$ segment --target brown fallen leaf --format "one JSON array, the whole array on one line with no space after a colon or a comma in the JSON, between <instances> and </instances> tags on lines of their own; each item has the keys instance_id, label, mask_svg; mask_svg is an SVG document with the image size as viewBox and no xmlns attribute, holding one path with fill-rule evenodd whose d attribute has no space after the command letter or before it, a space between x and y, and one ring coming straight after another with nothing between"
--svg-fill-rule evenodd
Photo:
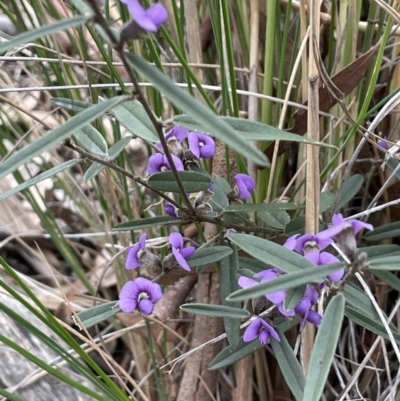
<instances>
[{"instance_id":1,"label":"brown fallen leaf","mask_svg":"<svg viewBox=\"0 0 400 401\"><path fill-rule=\"evenodd\" d=\"M331 80L333 85L331 85L329 89L326 85L322 85L319 89L319 110L323 112L327 112L345 96L352 92L365 75L375 56L378 46L374 46L370 50L359 57L333 77ZM294 117L294 126L288 130L289 132L300 135L304 135L307 131L307 109L298 109ZM273 155L275 142L272 142L265 151L266 156L271 159ZM285 152L287 146L285 141L281 141L279 144L278 156ZM336 95L332 97L332 91ZM307 101L303 104L307 107Z\"/></svg>"}]
</instances>

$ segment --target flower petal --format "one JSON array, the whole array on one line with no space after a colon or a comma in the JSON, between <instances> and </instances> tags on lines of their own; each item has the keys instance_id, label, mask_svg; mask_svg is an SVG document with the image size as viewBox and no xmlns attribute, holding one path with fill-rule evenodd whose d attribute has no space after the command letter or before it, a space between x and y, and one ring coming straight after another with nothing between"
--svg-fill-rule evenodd
<instances>
[{"instance_id":1,"label":"flower petal","mask_svg":"<svg viewBox=\"0 0 400 401\"><path fill-rule=\"evenodd\" d=\"M137 309L141 311L144 315L148 315L153 311L154 307L153 303L148 299L146 298L144 298L140 300L138 304Z\"/></svg>"},{"instance_id":2,"label":"flower petal","mask_svg":"<svg viewBox=\"0 0 400 401\"><path fill-rule=\"evenodd\" d=\"M181 234L177 232L174 232L169 235L169 241L173 248L180 249L183 247L183 238Z\"/></svg>"},{"instance_id":3,"label":"flower petal","mask_svg":"<svg viewBox=\"0 0 400 401\"><path fill-rule=\"evenodd\" d=\"M327 252L321 252L319 256L319 264L321 265L332 264L340 261L339 260L336 256L335 256Z\"/></svg>"},{"instance_id":4,"label":"flower petal","mask_svg":"<svg viewBox=\"0 0 400 401\"><path fill-rule=\"evenodd\" d=\"M172 250L176 260L181 267L186 270L189 271L191 270L188 264L185 259L181 254L179 250L180 249L172 248Z\"/></svg>"},{"instance_id":5,"label":"flower petal","mask_svg":"<svg viewBox=\"0 0 400 401\"><path fill-rule=\"evenodd\" d=\"M274 328L264 320L262 322L263 327L268 331L268 333L278 341L280 341L279 335L278 334Z\"/></svg>"},{"instance_id":6,"label":"flower petal","mask_svg":"<svg viewBox=\"0 0 400 401\"><path fill-rule=\"evenodd\" d=\"M164 207L164 211L170 216L176 218L178 218L175 211L175 207L170 203L166 203Z\"/></svg>"},{"instance_id":7,"label":"flower petal","mask_svg":"<svg viewBox=\"0 0 400 401\"><path fill-rule=\"evenodd\" d=\"M327 277L330 281L334 282L339 281L343 278L344 274L344 269L340 269L328 275Z\"/></svg>"},{"instance_id":8,"label":"flower petal","mask_svg":"<svg viewBox=\"0 0 400 401\"><path fill-rule=\"evenodd\" d=\"M270 336L270 333L266 330L261 330L258 337L260 341L260 342L264 347L267 344Z\"/></svg>"},{"instance_id":9,"label":"flower petal","mask_svg":"<svg viewBox=\"0 0 400 401\"><path fill-rule=\"evenodd\" d=\"M147 170L149 174L153 174L161 172L162 167L166 166L165 165L164 155L160 153L155 153L149 157L148 163Z\"/></svg>"},{"instance_id":10,"label":"flower petal","mask_svg":"<svg viewBox=\"0 0 400 401\"><path fill-rule=\"evenodd\" d=\"M141 250L140 243L135 243L132 247L128 248L128 254L125 266L126 269L134 269L142 265L144 263L143 262L139 260L139 251Z\"/></svg>"},{"instance_id":11,"label":"flower petal","mask_svg":"<svg viewBox=\"0 0 400 401\"><path fill-rule=\"evenodd\" d=\"M195 248L191 246L188 247L184 248L183 247L180 251L180 252L185 259L190 258L195 252Z\"/></svg>"},{"instance_id":12,"label":"flower petal","mask_svg":"<svg viewBox=\"0 0 400 401\"><path fill-rule=\"evenodd\" d=\"M139 293L135 281L128 281L121 289L119 296L119 305L122 311L129 313L135 310L137 306Z\"/></svg>"},{"instance_id":13,"label":"flower petal","mask_svg":"<svg viewBox=\"0 0 400 401\"><path fill-rule=\"evenodd\" d=\"M238 174L236 175L235 175L234 179L239 191L238 196L239 199L247 199L251 197L251 193L255 187L255 182L251 176L244 174Z\"/></svg>"},{"instance_id":14,"label":"flower petal","mask_svg":"<svg viewBox=\"0 0 400 401\"><path fill-rule=\"evenodd\" d=\"M198 158L200 158L200 149L198 137L196 133L194 132L190 132L188 137L188 141L189 147L192 153Z\"/></svg>"},{"instance_id":15,"label":"flower petal","mask_svg":"<svg viewBox=\"0 0 400 401\"><path fill-rule=\"evenodd\" d=\"M260 283L259 282L253 279L243 276L241 276L238 281L239 286L243 288L247 288L253 286Z\"/></svg>"},{"instance_id":16,"label":"flower petal","mask_svg":"<svg viewBox=\"0 0 400 401\"><path fill-rule=\"evenodd\" d=\"M146 233L143 233L140 237L138 242L140 246L141 249L144 250L145 250L145 246L147 235Z\"/></svg>"},{"instance_id":17,"label":"flower petal","mask_svg":"<svg viewBox=\"0 0 400 401\"><path fill-rule=\"evenodd\" d=\"M310 310L306 318L307 321L312 324L318 325L320 324L322 320L322 316L316 312L312 310Z\"/></svg>"},{"instance_id":18,"label":"flower petal","mask_svg":"<svg viewBox=\"0 0 400 401\"><path fill-rule=\"evenodd\" d=\"M166 9L163 4L159 3L157 3L152 6L146 10L146 16L153 22L156 27L157 28L158 28L167 20L168 16L167 10Z\"/></svg>"},{"instance_id":19,"label":"flower petal","mask_svg":"<svg viewBox=\"0 0 400 401\"><path fill-rule=\"evenodd\" d=\"M246 329L243 336L243 340L246 342L250 342L253 341L258 338L260 329L262 325L261 321L264 319L258 318L253 321L250 324Z\"/></svg>"},{"instance_id":20,"label":"flower petal","mask_svg":"<svg viewBox=\"0 0 400 401\"><path fill-rule=\"evenodd\" d=\"M268 294L266 294L266 298L270 301L275 304L279 304L282 303L285 298L286 294L286 291L284 290L277 290L279 291L272 292Z\"/></svg>"},{"instance_id":21,"label":"flower petal","mask_svg":"<svg viewBox=\"0 0 400 401\"><path fill-rule=\"evenodd\" d=\"M366 223L365 222L354 219L355 220L351 220L348 222L352 225L354 232L354 234L356 234L363 229L366 229L371 231L375 228L370 224Z\"/></svg>"}]
</instances>

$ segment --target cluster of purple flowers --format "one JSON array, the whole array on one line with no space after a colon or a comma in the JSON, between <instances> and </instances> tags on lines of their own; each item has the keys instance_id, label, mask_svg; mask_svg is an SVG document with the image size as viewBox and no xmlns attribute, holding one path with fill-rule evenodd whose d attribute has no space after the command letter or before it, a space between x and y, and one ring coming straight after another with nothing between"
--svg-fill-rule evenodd
<instances>
[{"instance_id":1,"label":"cluster of purple flowers","mask_svg":"<svg viewBox=\"0 0 400 401\"><path fill-rule=\"evenodd\" d=\"M354 219L346 222L341 214L335 214L332 219L332 226L316 235L309 234L299 235L295 235L289 238L283 246L287 248L301 254L316 265L324 265L339 262L338 258L330 253L322 251L335 241L350 260L354 259L356 251L356 242L355 235L363 229L373 230L373 225ZM315 287L307 285L303 296L295 307L290 310L285 310L284 306L284 302L286 295L286 290L276 291L265 295L267 300L276 305L277 309L282 316L289 317L300 316L301 320L301 328L307 322L317 325L321 324L322 316L313 310L313 306L317 303L319 296L319 292L323 287L325 283L321 283ZM257 337L264 346L267 343L270 336L278 340L280 340L274 328L259 316L247 327L243 337L244 341L254 341ZM271 268L254 274L253 278L244 277L240 277L238 283L243 288L247 288L263 282L271 280L280 275L285 273L277 268ZM328 275L326 279L332 282L340 281L344 275L344 270L340 269Z\"/></svg>"},{"instance_id":2,"label":"cluster of purple flowers","mask_svg":"<svg viewBox=\"0 0 400 401\"><path fill-rule=\"evenodd\" d=\"M202 133L192 132L178 126L174 126L171 130L166 133L165 138L177 171L184 171L184 161L188 160L192 160L194 155L197 159L202 158L209 158L213 156L215 152L215 142L211 137ZM157 153L149 156L148 167L149 174L159 173L160 172L171 169L166 156L161 153ZM183 142L187 139L188 149L183 146ZM161 144L157 142L156 147L162 150Z\"/></svg>"},{"instance_id":3,"label":"cluster of purple flowers","mask_svg":"<svg viewBox=\"0 0 400 401\"><path fill-rule=\"evenodd\" d=\"M122 288L119 295L119 305L122 311L129 313L138 310L147 316L153 311L154 305L162 296L162 291L160 285L140 276L134 280L127 282ZM159 258L146 248L146 233L143 233L140 237L138 242L127 249L127 258L125 266L129 270L148 265L161 264ZM165 259L173 257L175 262L185 270L191 271L187 261L195 252L195 248L191 246L185 248L182 234L174 232L169 235L169 240L172 250L172 254L166 257Z\"/></svg>"}]
</instances>

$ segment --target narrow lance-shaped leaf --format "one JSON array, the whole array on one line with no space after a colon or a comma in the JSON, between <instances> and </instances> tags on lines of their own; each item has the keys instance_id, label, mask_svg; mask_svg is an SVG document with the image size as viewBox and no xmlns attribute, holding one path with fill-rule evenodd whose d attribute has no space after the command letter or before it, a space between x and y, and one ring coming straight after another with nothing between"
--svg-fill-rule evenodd
<instances>
[{"instance_id":1,"label":"narrow lance-shaped leaf","mask_svg":"<svg viewBox=\"0 0 400 401\"><path fill-rule=\"evenodd\" d=\"M112 301L99 305L97 305L84 311L78 313L78 316L81 322L77 322L77 325L81 323L85 328L89 328L113 316L117 313L121 311L120 307L118 305L118 301Z\"/></svg>"},{"instance_id":2,"label":"narrow lance-shaped leaf","mask_svg":"<svg viewBox=\"0 0 400 401\"><path fill-rule=\"evenodd\" d=\"M83 111L79 114L69 119L67 122L51 131L39 139L21 149L0 164L0 179L12 172L22 165L31 160L36 156L43 153L53 146L59 143L67 137L71 135L79 129L105 113L106 112L127 99L129 97L121 96L97 104Z\"/></svg>"},{"instance_id":3,"label":"narrow lance-shaped leaf","mask_svg":"<svg viewBox=\"0 0 400 401\"><path fill-rule=\"evenodd\" d=\"M345 300L342 294L337 294L332 299L328 305L323 316L322 322L318 330L310 360L304 390L303 401L319 401L323 391L330 370L341 329L344 314Z\"/></svg>"},{"instance_id":4,"label":"narrow lance-shaped leaf","mask_svg":"<svg viewBox=\"0 0 400 401\"><path fill-rule=\"evenodd\" d=\"M228 300L241 301L254 298L273 292L284 289L289 289L295 287L301 286L314 281L318 282L323 280L328 275L344 267L342 263L329 264L331 265L315 266L307 269L281 275L273 279L247 288L241 289L231 294L228 298Z\"/></svg>"},{"instance_id":5,"label":"narrow lance-shaped leaf","mask_svg":"<svg viewBox=\"0 0 400 401\"><path fill-rule=\"evenodd\" d=\"M170 216L157 216L155 217L145 218L137 220L132 220L127 222L121 223L117 225L112 228L113 231L132 231L150 227L155 226L162 226L168 224L174 223L176 224L179 220Z\"/></svg>"},{"instance_id":6,"label":"narrow lance-shaped leaf","mask_svg":"<svg viewBox=\"0 0 400 401\"><path fill-rule=\"evenodd\" d=\"M108 154L109 160L114 160L124 149L128 144L132 138L132 135L127 135L121 139L116 143L109 149ZM103 170L106 166L96 162L89 167L84 176L84 181L88 181L93 178Z\"/></svg>"},{"instance_id":7,"label":"narrow lance-shaped leaf","mask_svg":"<svg viewBox=\"0 0 400 401\"><path fill-rule=\"evenodd\" d=\"M127 58L136 70L154 84L154 86L177 106L196 120L203 123L206 126L204 131L218 138L226 143L235 150L259 165L266 166L269 164L267 158L253 145L231 128L227 123L217 116L206 107L174 84L171 79L164 75L157 69L135 54L128 53Z\"/></svg>"},{"instance_id":8,"label":"narrow lance-shaped leaf","mask_svg":"<svg viewBox=\"0 0 400 401\"><path fill-rule=\"evenodd\" d=\"M198 303L191 304L185 304L179 308L188 313L212 316L219 317L227 317L237 319L240 323L240 319L249 317L250 316L249 312L243 309L238 308L224 305L214 305Z\"/></svg>"},{"instance_id":9,"label":"narrow lance-shaped leaf","mask_svg":"<svg viewBox=\"0 0 400 401\"><path fill-rule=\"evenodd\" d=\"M295 272L301 269L312 268L316 266L313 263L299 254L282 246L267 240L247 234L229 233L226 237L246 252L255 258L263 262L279 268L286 272Z\"/></svg>"},{"instance_id":10,"label":"narrow lance-shaped leaf","mask_svg":"<svg viewBox=\"0 0 400 401\"><path fill-rule=\"evenodd\" d=\"M238 289L239 288L236 275L239 269L238 255L236 246L232 243L224 240L223 243L231 248L233 252L227 257L221 260L220 265L220 287L221 301L222 305L232 306L240 309L240 302L234 302L226 300L230 293ZM237 319L226 317L224 319L224 327L230 345L237 345L240 338L240 321Z\"/></svg>"},{"instance_id":11,"label":"narrow lance-shaped leaf","mask_svg":"<svg viewBox=\"0 0 400 401\"><path fill-rule=\"evenodd\" d=\"M212 246L214 247L201 248L196 250L192 257L187 259L187 262L190 267L196 267L205 266L211 263L214 263L228 256L232 253L232 248L225 246Z\"/></svg>"},{"instance_id":12,"label":"narrow lance-shaped leaf","mask_svg":"<svg viewBox=\"0 0 400 401\"><path fill-rule=\"evenodd\" d=\"M203 174L194 172L186 171L179 171L178 173L181 179L184 188L186 193L198 192L207 189L211 182L211 178ZM152 188L156 190L170 192L175 192L179 193L181 192L174 175L172 171L163 172L151 175L148 180L148 185Z\"/></svg>"},{"instance_id":13,"label":"narrow lance-shaped leaf","mask_svg":"<svg viewBox=\"0 0 400 401\"><path fill-rule=\"evenodd\" d=\"M232 131L236 131L237 134L248 140L265 141L270 141L281 140L297 142L333 148L337 148L334 146L326 143L320 142L291 133L263 123L241 118L227 116L219 117L230 126ZM200 122L188 115L179 115L174 117L174 121L178 124L190 130L203 132L207 129L204 120Z\"/></svg>"},{"instance_id":14,"label":"narrow lance-shaped leaf","mask_svg":"<svg viewBox=\"0 0 400 401\"><path fill-rule=\"evenodd\" d=\"M0 44L0 54L4 53L11 49L15 48L21 45L27 44L44 37L64 30L84 24L91 17L85 16L81 16L68 19L64 19L53 24L44 26L39 28L28 31L18 35L7 41Z\"/></svg>"},{"instance_id":15,"label":"narrow lance-shaped leaf","mask_svg":"<svg viewBox=\"0 0 400 401\"><path fill-rule=\"evenodd\" d=\"M154 142L158 142L159 140L157 133L153 125L142 104L136 100L125 102L125 103L115 108L112 112L118 121L122 124L135 135L140 138L146 141Z\"/></svg>"},{"instance_id":16,"label":"narrow lance-shaped leaf","mask_svg":"<svg viewBox=\"0 0 400 401\"><path fill-rule=\"evenodd\" d=\"M271 345L286 383L289 387L297 401L301 401L303 398L303 393L305 382L305 378L301 367L283 332L278 329L278 332L280 340L279 342L273 338L271 338Z\"/></svg>"},{"instance_id":17,"label":"narrow lance-shaped leaf","mask_svg":"<svg viewBox=\"0 0 400 401\"><path fill-rule=\"evenodd\" d=\"M0 194L0 201L1 201L16 193L28 188L29 187L38 183L39 182L51 177L73 166L82 160L70 160L66 162L52 168L40 174L9 190L4 193Z\"/></svg>"}]
</instances>

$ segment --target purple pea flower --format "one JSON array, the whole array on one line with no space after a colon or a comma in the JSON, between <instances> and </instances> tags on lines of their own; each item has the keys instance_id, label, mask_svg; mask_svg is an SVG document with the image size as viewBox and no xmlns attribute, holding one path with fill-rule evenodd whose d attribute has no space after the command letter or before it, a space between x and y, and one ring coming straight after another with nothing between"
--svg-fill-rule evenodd
<instances>
[{"instance_id":1,"label":"purple pea flower","mask_svg":"<svg viewBox=\"0 0 400 401\"><path fill-rule=\"evenodd\" d=\"M169 235L169 241L172 246L172 251L175 258L179 265L185 270L190 271L190 268L186 260L188 258L192 256L195 252L195 248L191 246L183 248L183 238L180 233L174 232Z\"/></svg>"},{"instance_id":2,"label":"purple pea flower","mask_svg":"<svg viewBox=\"0 0 400 401\"><path fill-rule=\"evenodd\" d=\"M145 249L145 243L147 235L146 233L143 233L140 237L138 242L132 246L128 248L127 253L128 251L128 255L125 266L126 269L135 269L143 264L143 263L140 259L141 253L146 250Z\"/></svg>"},{"instance_id":3,"label":"purple pea flower","mask_svg":"<svg viewBox=\"0 0 400 401\"><path fill-rule=\"evenodd\" d=\"M332 238L336 236L348 228L352 229L354 235L355 235L364 228L369 230L373 230L373 226L371 224L365 223L359 220L353 219L346 221L344 220L343 215L339 213L340 214L334 214L332 218L332 226L325 230L319 233L318 236L321 239Z\"/></svg>"},{"instance_id":4,"label":"purple pea flower","mask_svg":"<svg viewBox=\"0 0 400 401\"><path fill-rule=\"evenodd\" d=\"M385 137L384 139L382 139L378 141L378 145L384 149L387 150L389 146L387 141Z\"/></svg>"},{"instance_id":5,"label":"purple pea flower","mask_svg":"<svg viewBox=\"0 0 400 401\"><path fill-rule=\"evenodd\" d=\"M339 262L339 259L333 255L327 252L320 252L322 253L314 252L310 252L305 255L306 258L312 262L317 265L322 265L331 264ZM340 269L332 273L327 276L328 279L333 282L341 280L344 274L344 269Z\"/></svg>"},{"instance_id":6,"label":"purple pea flower","mask_svg":"<svg viewBox=\"0 0 400 401\"><path fill-rule=\"evenodd\" d=\"M188 136L188 141L189 147L194 156L198 158L209 158L213 156L215 152L215 143L213 139L207 135L200 133L190 132Z\"/></svg>"},{"instance_id":7,"label":"purple pea flower","mask_svg":"<svg viewBox=\"0 0 400 401\"><path fill-rule=\"evenodd\" d=\"M238 191L237 197L240 199L249 199L251 196L251 192L254 190L255 186L255 182L253 178L248 175L244 174L238 174L234 176L234 180L236 184Z\"/></svg>"},{"instance_id":8,"label":"purple pea flower","mask_svg":"<svg viewBox=\"0 0 400 401\"><path fill-rule=\"evenodd\" d=\"M297 240L293 250L301 254L306 253L304 252L309 246L312 250L317 247L320 250L322 250L329 246L333 241L331 238L320 237L319 234L315 235L311 234L305 234L295 239Z\"/></svg>"},{"instance_id":9,"label":"purple pea flower","mask_svg":"<svg viewBox=\"0 0 400 401\"><path fill-rule=\"evenodd\" d=\"M278 305L278 304L282 303L286 295L286 290L279 290L265 295L268 300L273 303ZM277 272L273 269L267 269L253 275L253 277L261 279L261 282L266 282L277 277ZM260 284L260 281L250 278L243 276L241 276L238 281L239 286L243 288L251 287L255 285Z\"/></svg>"},{"instance_id":10,"label":"purple pea flower","mask_svg":"<svg viewBox=\"0 0 400 401\"><path fill-rule=\"evenodd\" d=\"M250 342L258 338L263 346L266 345L270 337L271 336L280 342L279 336L275 329L262 318L258 318L253 321L250 324L246 329L243 336L243 340L246 342Z\"/></svg>"},{"instance_id":11,"label":"purple pea flower","mask_svg":"<svg viewBox=\"0 0 400 401\"><path fill-rule=\"evenodd\" d=\"M176 125L169 131L165 134L165 138L167 142L172 139L177 140L180 142L181 142L188 137L189 133L189 131L182 127Z\"/></svg>"},{"instance_id":12,"label":"purple pea flower","mask_svg":"<svg viewBox=\"0 0 400 401\"><path fill-rule=\"evenodd\" d=\"M168 160L166 156L160 153L155 153L149 157L147 170L149 174L152 174L161 172L166 170L170 170L170 166ZM178 171L183 171L184 167L181 160L176 156L172 154L171 156Z\"/></svg>"},{"instance_id":13,"label":"purple pea flower","mask_svg":"<svg viewBox=\"0 0 400 401\"><path fill-rule=\"evenodd\" d=\"M165 22L168 17L167 11L161 3L157 3L145 10L137 0L119 0L123 3L126 4L128 8L131 15L135 21L143 30L152 32L156 32L161 25Z\"/></svg>"},{"instance_id":14,"label":"purple pea flower","mask_svg":"<svg viewBox=\"0 0 400 401\"><path fill-rule=\"evenodd\" d=\"M164 210L168 215L177 219L179 217L176 215L175 208L171 203L166 203L164 207Z\"/></svg>"},{"instance_id":15,"label":"purple pea flower","mask_svg":"<svg viewBox=\"0 0 400 401\"><path fill-rule=\"evenodd\" d=\"M119 295L119 306L123 312L130 313L137 309L145 315L149 315L153 310L154 306L153 304L162 298L162 290L160 285L142 277L139 277L132 281L128 281L122 288Z\"/></svg>"}]
</instances>

